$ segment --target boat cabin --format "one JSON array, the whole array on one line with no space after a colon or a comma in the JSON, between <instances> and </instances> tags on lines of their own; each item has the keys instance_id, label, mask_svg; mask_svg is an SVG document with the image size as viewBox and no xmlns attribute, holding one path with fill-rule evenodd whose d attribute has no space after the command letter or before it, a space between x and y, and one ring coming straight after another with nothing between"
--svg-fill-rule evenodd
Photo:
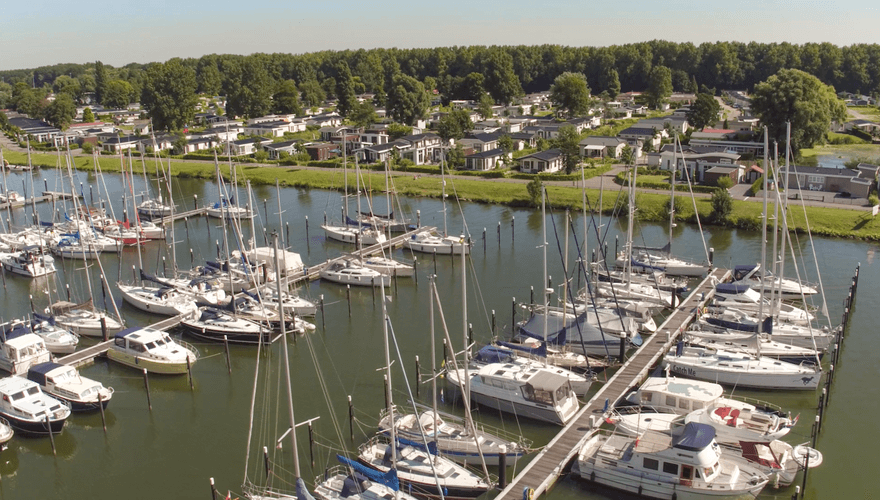
<instances>
[{"instance_id":1,"label":"boat cabin","mask_svg":"<svg viewBox=\"0 0 880 500\"><path fill-rule=\"evenodd\" d=\"M44 340L36 334L27 332L17 336L13 337L11 333L7 335L0 352L0 368L13 374L24 374L34 364L51 361L51 354L46 347Z\"/></svg>"},{"instance_id":2,"label":"boat cabin","mask_svg":"<svg viewBox=\"0 0 880 500\"><path fill-rule=\"evenodd\" d=\"M174 341L163 331L141 328L133 328L124 330L116 334L114 343L117 348L135 353L137 353L142 356L147 355L157 356L157 352L176 345Z\"/></svg>"},{"instance_id":3,"label":"boat cabin","mask_svg":"<svg viewBox=\"0 0 880 500\"><path fill-rule=\"evenodd\" d=\"M719 460L721 452L715 441L715 430L712 426L696 423L690 423L685 426L673 430L671 434L654 431L646 431L625 453L630 455L629 459L623 458L645 472L645 478L654 475L660 479L678 479L678 483L684 486L692 486L695 480L709 484L721 471Z\"/></svg>"},{"instance_id":4,"label":"boat cabin","mask_svg":"<svg viewBox=\"0 0 880 500\"><path fill-rule=\"evenodd\" d=\"M671 410L678 414L684 414L710 406L722 397L723 389L719 384L670 376L671 377L649 377L639 389L629 394L626 399L629 403Z\"/></svg>"},{"instance_id":5,"label":"boat cabin","mask_svg":"<svg viewBox=\"0 0 880 500\"><path fill-rule=\"evenodd\" d=\"M552 372L536 370L527 380L525 384L521 386L523 397L527 400L543 404L556 405L561 405L576 397L569 381L565 376Z\"/></svg>"}]
</instances>

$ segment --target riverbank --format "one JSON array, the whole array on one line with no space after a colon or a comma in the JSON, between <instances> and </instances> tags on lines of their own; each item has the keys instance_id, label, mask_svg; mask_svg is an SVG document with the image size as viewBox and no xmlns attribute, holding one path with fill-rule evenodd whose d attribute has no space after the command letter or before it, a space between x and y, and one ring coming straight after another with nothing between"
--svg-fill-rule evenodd
<instances>
[{"instance_id":1,"label":"riverbank","mask_svg":"<svg viewBox=\"0 0 880 500\"><path fill-rule=\"evenodd\" d=\"M799 232L806 232L808 219L813 234L833 237L880 241L880 223L870 211L791 204L790 209L789 227ZM238 165L239 182L243 182L242 176L254 185L274 185L277 179L282 186L339 190L343 188L343 173L341 168L271 166L251 164ZM532 202L525 187L529 181L520 179L488 179L453 175L447 177L446 194L470 201L519 207L531 206ZM395 191L401 195L440 198L442 186L438 175L395 172L392 178ZM637 218L641 221L663 222L668 219L668 194L639 189L636 200ZM550 205L557 209L582 210L582 191L579 182L563 181L550 181L546 183ZM753 201L733 200L733 213L724 221L710 223L715 226L749 229L760 229L762 205ZM213 162L172 159L171 164L171 175L186 178L213 179L216 172ZM712 210L711 200L704 195L689 202L685 197L676 215L677 221L696 222L695 212L699 212L701 224L708 225ZM606 215L614 215L617 198L624 199L626 195L620 192L621 187L607 182L602 197L601 212ZM383 173L361 173L367 192L382 193L386 187ZM55 168L61 160L56 154L32 153L31 163L46 168ZM121 168L119 157L99 156L98 165L103 172L119 172ZM93 157L73 156L76 168L85 171L95 171ZM27 154L5 150L4 157L14 164L26 164ZM599 209L600 190L587 188L588 204L594 211ZM229 175L229 165L221 165L221 174ZM147 160L147 171L155 170L151 160ZM142 170L136 165L135 172Z\"/></svg>"}]
</instances>

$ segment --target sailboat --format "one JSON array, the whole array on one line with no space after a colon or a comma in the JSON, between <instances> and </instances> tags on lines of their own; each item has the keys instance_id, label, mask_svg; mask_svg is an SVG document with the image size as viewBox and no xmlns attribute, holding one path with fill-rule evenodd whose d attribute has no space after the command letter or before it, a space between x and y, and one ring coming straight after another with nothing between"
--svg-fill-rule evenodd
<instances>
[{"instance_id":1,"label":"sailboat","mask_svg":"<svg viewBox=\"0 0 880 500\"><path fill-rule=\"evenodd\" d=\"M137 205L137 213L149 219L166 217L171 215L173 209L170 205L171 194L169 190L169 205L165 205L162 195L161 182L157 189L158 194L156 198L151 198L149 192L150 184L147 177L145 160L142 159L143 174L145 183L144 201ZM156 153L156 166L157 180L161 178L159 166L161 162L159 155ZM155 138L154 134L153 137L154 150L156 151ZM164 175L164 166L162 169L162 175Z\"/></svg>"},{"instance_id":2,"label":"sailboat","mask_svg":"<svg viewBox=\"0 0 880 500\"><path fill-rule=\"evenodd\" d=\"M440 456L435 447L428 443L424 444L425 435L422 442L409 441L396 436L396 426L392 425L390 429L391 439L387 441L381 437L374 437L359 448L358 461L362 464L384 474L396 469L400 481L415 494L431 498L461 499L477 497L489 491L493 486L490 482L451 460ZM394 411L391 387L391 364L388 332L390 319L387 315L384 290L384 285L381 290L382 304L383 329L385 341L385 369L388 382L386 393L389 413Z\"/></svg>"},{"instance_id":3,"label":"sailboat","mask_svg":"<svg viewBox=\"0 0 880 500\"><path fill-rule=\"evenodd\" d=\"M386 242L385 234L380 230L361 224L359 220L350 219L348 209L348 191L347 158L345 142L345 137L343 137L343 162L344 184L342 214L342 222L339 226L330 224L326 221L326 213L324 224L321 226L324 231L327 238L346 243L371 245ZM356 173L356 189L358 204L358 213L360 213L360 182L359 175ZM357 167L357 156L356 158L356 169Z\"/></svg>"},{"instance_id":4,"label":"sailboat","mask_svg":"<svg viewBox=\"0 0 880 500\"><path fill-rule=\"evenodd\" d=\"M464 234L457 236L453 236L449 235L447 229L446 206L446 196L445 189L446 185L444 164L446 162L441 158L441 198L443 205L443 233L439 234L436 230L422 230L414 234L408 239L404 240L403 246L413 251L432 254L447 255L451 255L468 254L470 250L470 241L466 239Z\"/></svg>"}]
</instances>

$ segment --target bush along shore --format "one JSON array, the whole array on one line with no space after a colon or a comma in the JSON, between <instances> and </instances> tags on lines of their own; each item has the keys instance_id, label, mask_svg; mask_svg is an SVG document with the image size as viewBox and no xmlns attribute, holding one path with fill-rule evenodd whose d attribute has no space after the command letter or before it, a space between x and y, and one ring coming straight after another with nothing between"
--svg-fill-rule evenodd
<instances>
[{"instance_id":1,"label":"bush along shore","mask_svg":"<svg viewBox=\"0 0 880 500\"><path fill-rule=\"evenodd\" d=\"M813 235L880 241L880 223L869 211L809 206L804 207L794 201L789 208L789 228L799 233L806 233L805 212ZM521 207L535 206L525 186L533 176L508 173L505 179L495 179L500 175L463 176L455 171L447 183L447 193L467 201ZM254 185L274 185L277 179L282 186L339 190L343 188L343 172L339 163L325 162L325 166L314 168L244 164L238 166L236 170ZM734 200L732 213L722 219L713 218L711 198L694 198L695 202L687 199L677 204L676 221L697 223L695 205L702 224L757 231L761 226L761 203ZM396 192L401 195L439 198L442 194L438 167L420 166L394 172L393 181ZM569 184L581 180L580 173L569 175L542 175L537 177L547 184L549 202L553 208L582 211L581 188ZM651 193L636 193L636 217L639 221L663 223L668 221L668 195ZM599 190L587 189L589 206L594 212L600 209L604 215L627 216L619 210L626 206L625 193L620 193L621 186L605 190L602 207L598 207ZM215 179L215 169L212 161L200 162L173 159L171 163L171 175L184 178ZM385 185L383 173L373 173L380 167L372 166L367 173L362 173L367 190L382 191ZM55 168L60 162L56 154L32 153L32 164L46 168ZM119 157L98 156L100 170L107 173L121 172ZM77 170L95 171L94 158L86 156L73 156ZM14 164L27 164L26 153L3 151L4 158ZM588 178L606 172L610 166L587 168ZM221 175L229 176L229 164L220 164ZM148 173L156 160L146 157Z\"/></svg>"}]
</instances>

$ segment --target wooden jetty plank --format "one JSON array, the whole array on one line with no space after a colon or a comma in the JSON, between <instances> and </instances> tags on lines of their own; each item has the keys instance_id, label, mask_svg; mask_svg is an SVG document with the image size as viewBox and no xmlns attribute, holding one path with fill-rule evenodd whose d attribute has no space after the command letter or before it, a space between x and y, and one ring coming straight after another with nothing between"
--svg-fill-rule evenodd
<instances>
[{"instance_id":1,"label":"wooden jetty plank","mask_svg":"<svg viewBox=\"0 0 880 500\"><path fill-rule=\"evenodd\" d=\"M162 224L166 224L186 218L204 216L207 214L207 207L203 207L177 213L172 216L165 217L153 219L153 223L154 222Z\"/></svg>"},{"instance_id":2,"label":"wooden jetty plank","mask_svg":"<svg viewBox=\"0 0 880 500\"><path fill-rule=\"evenodd\" d=\"M715 269L699 284L654 333L626 362L581 409L572 421L562 429L524 469L508 483L506 487L494 500L518 500L522 498L524 489L532 488L534 498L548 490L555 482L578 452L585 441L602 423L602 412L606 399L610 406L626 394L627 390L647 376L648 372L672 346L687 325L714 294L714 283L724 281L731 275L727 269Z\"/></svg>"},{"instance_id":3,"label":"wooden jetty plank","mask_svg":"<svg viewBox=\"0 0 880 500\"><path fill-rule=\"evenodd\" d=\"M59 364L68 365L77 367L92 363L96 357L105 355L114 341L112 338L108 340L100 342L92 346L82 349L56 360ZM159 330L167 330L179 325L183 316L177 315L160 321L148 326L151 328Z\"/></svg>"},{"instance_id":4,"label":"wooden jetty plank","mask_svg":"<svg viewBox=\"0 0 880 500\"><path fill-rule=\"evenodd\" d=\"M35 203L40 203L55 200L61 200L70 199L73 197L69 193L65 193L48 191L44 191L41 196L33 197L23 200L25 201L0 203L0 210L4 210L8 208L16 208L25 206L29 206ZM82 195L77 197L82 198Z\"/></svg>"}]
</instances>

